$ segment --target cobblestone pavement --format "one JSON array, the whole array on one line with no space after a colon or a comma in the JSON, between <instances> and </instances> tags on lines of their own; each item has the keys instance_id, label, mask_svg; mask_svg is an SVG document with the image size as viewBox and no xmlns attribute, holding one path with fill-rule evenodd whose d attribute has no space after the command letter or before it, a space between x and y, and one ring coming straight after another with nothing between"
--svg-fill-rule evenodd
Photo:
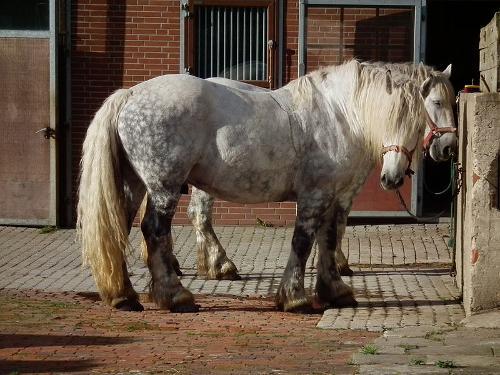
<instances>
[{"instance_id":1,"label":"cobblestone pavement","mask_svg":"<svg viewBox=\"0 0 500 375\"><path fill-rule=\"evenodd\" d=\"M328 310L318 324L320 328L366 329L375 331L409 325L430 325L440 323L458 323L465 315L457 299L459 295L448 272L450 261L450 254L447 244L448 224L430 225L377 225L348 227L343 243L343 248L355 273L353 277L343 279L355 288L355 294L360 304L356 309ZM197 278L195 274L196 249L194 232L191 226L174 227L175 251L184 274L181 282L195 294L224 294L238 296L273 296L278 286L289 254L292 232L291 228L232 227L217 227L216 231L222 244L239 269L242 277L240 281L209 281ZM26 228L0 227L0 288L19 289L38 289L51 292L69 291L82 292L96 292L95 286L88 270L81 267L79 245L74 241L75 235L74 230L60 230L42 235L38 229ZM138 228L131 232L132 254L129 267L132 282L137 291L146 292L149 274L138 254L141 237ZM314 248L307 265L305 282L307 287L312 288L315 280L315 262L317 252Z\"/></svg>"},{"instance_id":2,"label":"cobblestone pavement","mask_svg":"<svg viewBox=\"0 0 500 375\"><path fill-rule=\"evenodd\" d=\"M0 329L3 342L14 342L0 347L0 369L32 369L43 362L45 370L58 372L76 365L71 372L120 372L138 371L172 373L354 373L499 373L500 330L467 329L458 324L465 316L449 271L451 255L447 246L449 225L380 225L348 227L343 243L343 248L356 274L343 280L353 286L359 303L358 308L330 309L322 315L293 315L274 311L272 296L277 288L288 257L292 233L291 228L219 227L216 231L229 256L240 269L242 281L205 281L195 276L195 236L191 227L174 227L175 250L184 274L181 282L196 294L202 309L198 314L179 315L158 311L154 305L146 303L146 311L137 315L116 312L95 301L95 286L88 270L81 267L79 246L74 242L75 230L59 230L44 234L35 228L0 227ZM132 251L129 266L134 287L140 292L147 291L148 273L138 254L141 233L135 229L131 233ZM311 289L314 284L316 252L315 247L307 264L305 285ZM34 338L35 343L47 339L52 344L29 349L26 342ZM248 334L247 329L254 332L242 347L240 338ZM133 359L136 352L140 355L142 365ZM370 347L359 348L378 337ZM205 353L199 352L201 347L210 349ZM185 341L181 349L174 346ZM98 341L111 336L110 341Z\"/></svg>"},{"instance_id":3,"label":"cobblestone pavement","mask_svg":"<svg viewBox=\"0 0 500 375\"><path fill-rule=\"evenodd\" d=\"M197 296L202 308L196 314L176 314L158 310L155 305L144 301L145 311L141 313L126 313L112 310L97 300L94 294L77 294L73 292L56 293L3 290L0 294L0 374L41 373L175 374L353 374L357 367L350 362L350 356L378 335L364 331L329 331L316 329L317 315L289 314L276 311L271 298L246 298L226 296Z\"/></svg>"}]
</instances>

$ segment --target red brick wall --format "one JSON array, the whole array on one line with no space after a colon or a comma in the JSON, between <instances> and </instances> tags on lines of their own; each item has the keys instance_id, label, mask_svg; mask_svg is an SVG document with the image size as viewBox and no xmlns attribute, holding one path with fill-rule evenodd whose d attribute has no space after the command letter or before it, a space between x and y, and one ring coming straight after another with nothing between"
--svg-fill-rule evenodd
<instances>
[{"instance_id":1,"label":"red brick wall","mask_svg":"<svg viewBox=\"0 0 500 375\"><path fill-rule=\"evenodd\" d=\"M413 43L413 12L407 9L359 8L318 7L309 7L307 13L307 47L306 60L307 71L311 71L325 65L338 64L353 58L369 61L386 61L397 62L408 61L412 59Z\"/></svg>"},{"instance_id":2,"label":"red brick wall","mask_svg":"<svg viewBox=\"0 0 500 375\"><path fill-rule=\"evenodd\" d=\"M118 88L131 86L159 75L179 72L180 46L180 13L178 0L73 0L72 5L72 149L73 184L75 197L82 141L93 115L108 95ZM361 57L396 61L403 59L404 51L408 50L407 41L408 15L399 15L398 10L363 9L342 11L338 8L309 8L308 19L308 39L307 70L312 70L322 65L338 63L351 56L366 53ZM295 204L289 202L252 205L241 205L216 200L214 211L214 223L221 225L254 225L259 220L277 225L292 225L295 219ZM287 83L298 77L298 0L285 0L283 82ZM178 224L190 223L186 215L189 196L182 196L174 222ZM339 35L339 21L343 21L342 42ZM373 29L378 29L378 39L373 40ZM388 49L379 40L392 47Z\"/></svg>"},{"instance_id":3,"label":"red brick wall","mask_svg":"<svg viewBox=\"0 0 500 375\"><path fill-rule=\"evenodd\" d=\"M159 75L179 72L180 46L180 23L179 0L74 0L72 4L72 65L72 147L73 191L76 198L77 182L83 138L93 115L108 95L118 88L131 86ZM214 211L214 223L221 225L255 225L258 219L277 225L291 225L295 218L295 204L286 202L255 205L240 205L227 202L216 201ZM189 197L182 196L174 222L180 224L189 223L186 213ZM296 77L296 63L293 78Z\"/></svg>"},{"instance_id":4,"label":"red brick wall","mask_svg":"<svg viewBox=\"0 0 500 375\"><path fill-rule=\"evenodd\" d=\"M283 83L285 84L298 77L298 43L299 21L299 4L298 0L287 0L284 5L285 9L284 10L285 17L284 24L284 56Z\"/></svg>"},{"instance_id":5,"label":"red brick wall","mask_svg":"<svg viewBox=\"0 0 500 375\"><path fill-rule=\"evenodd\" d=\"M217 225L244 225L271 224L274 226L290 226L295 222L296 206L295 202L280 202L260 204L248 204L244 205L218 200L214 202L213 217L213 222ZM187 217L186 212L189 201L189 195L183 195L178 206L178 211L174 219L174 223L179 224L190 224L191 222Z\"/></svg>"}]
</instances>

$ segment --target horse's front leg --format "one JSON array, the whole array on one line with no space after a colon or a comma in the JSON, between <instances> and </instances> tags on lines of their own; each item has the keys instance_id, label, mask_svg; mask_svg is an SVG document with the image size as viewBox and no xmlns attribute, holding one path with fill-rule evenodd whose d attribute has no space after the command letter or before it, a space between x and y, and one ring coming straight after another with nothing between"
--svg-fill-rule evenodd
<instances>
[{"instance_id":1,"label":"horse's front leg","mask_svg":"<svg viewBox=\"0 0 500 375\"><path fill-rule=\"evenodd\" d=\"M350 182L350 190L341 196L339 197L338 204L335 208L335 213L337 224L337 243L334 252L335 260L341 276L352 276L354 272L352 270L348 265L348 261L342 250L342 240L344 236L347 223L348 216L352 206L353 199L361 190L371 169L369 167L360 170L360 173Z\"/></svg>"},{"instance_id":2,"label":"horse's front leg","mask_svg":"<svg viewBox=\"0 0 500 375\"><path fill-rule=\"evenodd\" d=\"M194 298L190 291L183 287L175 271L175 258L173 254L173 248L171 232L171 223L180 194L162 191L149 194L145 215L141 225L148 252L147 264L152 277L151 282L151 296L155 303L162 309L169 309L174 312L190 312L197 311L198 307L194 302Z\"/></svg>"},{"instance_id":3,"label":"horse's front leg","mask_svg":"<svg viewBox=\"0 0 500 375\"><path fill-rule=\"evenodd\" d=\"M339 307L348 306L356 306L357 304L353 294L352 288L342 281L336 261L335 249L338 245L339 235L345 228L339 230L338 225L342 225L343 219L338 217L341 210L338 206L333 208L329 214L325 215L325 219L319 229L317 235L318 250L317 275L316 292L320 303L331 306Z\"/></svg>"},{"instance_id":4,"label":"horse's front leg","mask_svg":"<svg viewBox=\"0 0 500 375\"><path fill-rule=\"evenodd\" d=\"M309 201L298 201L298 210L292 242L291 252L276 296L276 304L279 309L285 311L308 311L311 307L311 301L306 295L304 287L305 266L313 245L315 234L327 205L327 202Z\"/></svg>"},{"instance_id":5,"label":"horse's front leg","mask_svg":"<svg viewBox=\"0 0 500 375\"><path fill-rule=\"evenodd\" d=\"M220 243L212 227L212 213L214 198L205 192L192 186L191 200L188 209L188 215L191 220L196 232L198 251L198 255L197 272L199 276L204 276L208 279L240 280L237 268L232 261L228 258L224 249Z\"/></svg>"},{"instance_id":6,"label":"horse's front leg","mask_svg":"<svg viewBox=\"0 0 500 375\"><path fill-rule=\"evenodd\" d=\"M335 210L335 219L337 222L337 239L336 244L334 250L335 261L338 269L341 276L352 276L353 272L348 263L347 259L344 254L342 250L342 240L344 236L347 223L348 216L350 211L350 204L348 209L339 206Z\"/></svg>"}]
</instances>

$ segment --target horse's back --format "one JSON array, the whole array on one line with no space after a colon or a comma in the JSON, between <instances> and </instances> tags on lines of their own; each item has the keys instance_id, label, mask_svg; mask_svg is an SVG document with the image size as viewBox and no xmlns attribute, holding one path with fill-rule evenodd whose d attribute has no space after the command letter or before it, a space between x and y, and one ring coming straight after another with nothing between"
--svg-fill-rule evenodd
<instances>
[{"instance_id":1,"label":"horse's back","mask_svg":"<svg viewBox=\"0 0 500 375\"><path fill-rule=\"evenodd\" d=\"M169 75L152 79L132 88L133 93L119 118L119 132L125 150L134 166L145 174L155 171L151 177L163 180L174 178L178 182L188 181L222 198L245 201L279 200L290 190L297 156L291 143L289 115L270 94L238 90L187 75Z\"/></svg>"}]
</instances>

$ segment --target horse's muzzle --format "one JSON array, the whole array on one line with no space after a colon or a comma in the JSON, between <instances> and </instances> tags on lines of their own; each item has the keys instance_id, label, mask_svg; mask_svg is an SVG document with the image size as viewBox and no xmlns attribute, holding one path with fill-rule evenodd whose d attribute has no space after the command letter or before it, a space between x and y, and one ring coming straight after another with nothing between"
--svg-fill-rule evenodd
<instances>
[{"instance_id":1,"label":"horse's muzzle","mask_svg":"<svg viewBox=\"0 0 500 375\"><path fill-rule=\"evenodd\" d=\"M381 186L386 190L393 190L398 188L402 186L404 182L404 176L399 175L393 176L388 176L388 174L384 173L381 177Z\"/></svg>"}]
</instances>

